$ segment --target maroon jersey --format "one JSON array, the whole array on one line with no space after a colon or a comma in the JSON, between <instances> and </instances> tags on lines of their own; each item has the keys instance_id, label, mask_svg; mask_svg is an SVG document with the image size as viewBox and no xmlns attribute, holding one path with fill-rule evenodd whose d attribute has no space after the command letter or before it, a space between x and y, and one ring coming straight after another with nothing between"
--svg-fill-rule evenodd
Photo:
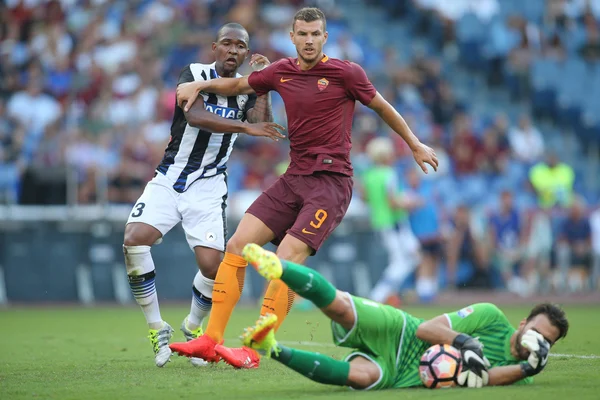
<instances>
[{"instance_id":1,"label":"maroon jersey","mask_svg":"<svg viewBox=\"0 0 600 400\"><path fill-rule=\"evenodd\" d=\"M284 102L287 115L291 162L287 172L291 174L309 175L317 171L330 171L352 176L352 168L350 160L351 140L351 130L356 99L367 106L374 97L377 91L367 77L363 69L356 63L325 57L310 70L305 71L301 70L297 59L287 58L279 60L261 71L253 72L248 78L249 83L258 96L273 90L280 94Z\"/></svg>"}]
</instances>

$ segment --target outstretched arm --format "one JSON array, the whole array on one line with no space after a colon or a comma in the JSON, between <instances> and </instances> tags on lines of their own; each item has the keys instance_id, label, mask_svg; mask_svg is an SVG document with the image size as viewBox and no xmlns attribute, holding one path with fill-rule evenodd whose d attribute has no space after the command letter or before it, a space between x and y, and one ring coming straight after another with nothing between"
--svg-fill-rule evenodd
<instances>
[{"instance_id":1,"label":"outstretched arm","mask_svg":"<svg viewBox=\"0 0 600 400\"><path fill-rule=\"evenodd\" d=\"M248 124L238 120L224 118L208 111L204 107L204 102L201 96L194 104L192 104L188 111L184 111L186 119L189 125L211 132L234 133L245 133Z\"/></svg>"},{"instance_id":2,"label":"outstretched arm","mask_svg":"<svg viewBox=\"0 0 600 400\"><path fill-rule=\"evenodd\" d=\"M422 340L434 344L450 344L461 352L463 362L462 371L458 377L458 384L461 386L467 386L471 388L481 387L489 384L489 378L487 369L491 365L483 353L483 345L476 339L463 332L473 333L475 329L486 322L489 317L481 314L485 314L488 310L492 311L495 306L483 304L477 304L464 309L457 312L458 318L462 320L467 318L472 314L474 315L468 323L464 324L459 328L462 332L455 331L452 326L452 314L442 315L421 324L417 329L416 336Z\"/></svg>"},{"instance_id":3,"label":"outstretched arm","mask_svg":"<svg viewBox=\"0 0 600 400\"><path fill-rule=\"evenodd\" d=\"M416 336L420 339L433 345L438 344L450 344L450 346L459 333L451 329L447 319L443 314L430 320L424 322L417 328Z\"/></svg>"},{"instance_id":4,"label":"outstretched arm","mask_svg":"<svg viewBox=\"0 0 600 400\"><path fill-rule=\"evenodd\" d=\"M273 122L265 122L250 124L237 120L224 118L208 111L204 107L203 100L201 96L190 108L189 111L184 111L185 116L187 121L191 126L212 132L231 133L244 133L253 136L260 136L267 137L276 141L286 137L278 130L284 130L283 127Z\"/></svg>"},{"instance_id":5,"label":"outstretched arm","mask_svg":"<svg viewBox=\"0 0 600 400\"><path fill-rule=\"evenodd\" d=\"M441 315L422 323L417 330L417 337L432 344L451 344L458 334L463 334L476 335L478 331L486 328L490 325L499 321L505 322L506 318L500 309L492 303L476 303L457 311Z\"/></svg>"},{"instance_id":6,"label":"outstretched arm","mask_svg":"<svg viewBox=\"0 0 600 400\"><path fill-rule=\"evenodd\" d=\"M412 150L415 160L424 172L428 173L425 163L431 165L436 172L439 163L437 157L432 149L421 143L411 130L401 115L377 92L375 96L367 106L375 111L386 123L391 128L398 134L399 134Z\"/></svg>"},{"instance_id":7,"label":"outstretched arm","mask_svg":"<svg viewBox=\"0 0 600 400\"><path fill-rule=\"evenodd\" d=\"M177 97L178 105L183 108L185 112L189 111L191 106L197 98L201 91L218 94L224 96L233 96L245 94L253 94L254 91L248 82L248 77L241 77L239 78L219 78L206 81L194 81L180 84L177 88ZM188 103L184 107L183 105L184 101Z\"/></svg>"},{"instance_id":8,"label":"outstretched arm","mask_svg":"<svg viewBox=\"0 0 600 400\"><path fill-rule=\"evenodd\" d=\"M532 379L526 377L521 366L519 365L510 365L508 366L504 366L492 368L488 371L489 375L489 385L493 386L508 385L513 384L519 381L522 381L522 383L531 383Z\"/></svg>"}]
</instances>

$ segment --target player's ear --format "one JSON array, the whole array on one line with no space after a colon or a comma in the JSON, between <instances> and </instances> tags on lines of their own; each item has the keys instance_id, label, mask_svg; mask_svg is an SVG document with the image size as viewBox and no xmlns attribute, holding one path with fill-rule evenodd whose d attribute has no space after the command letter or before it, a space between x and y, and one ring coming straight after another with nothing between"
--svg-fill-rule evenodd
<instances>
[{"instance_id":1,"label":"player's ear","mask_svg":"<svg viewBox=\"0 0 600 400\"><path fill-rule=\"evenodd\" d=\"M327 42L328 37L328 33L329 32L325 31L324 36L324 40L323 44L326 44Z\"/></svg>"},{"instance_id":2,"label":"player's ear","mask_svg":"<svg viewBox=\"0 0 600 400\"><path fill-rule=\"evenodd\" d=\"M290 34L290 38L293 44L294 43L295 45L294 38L294 33L292 29L289 33Z\"/></svg>"},{"instance_id":3,"label":"player's ear","mask_svg":"<svg viewBox=\"0 0 600 400\"><path fill-rule=\"evenodd\" d=\"M212 51L215 52L217 45L214 41L212 44Z\"/></svg>"},{"instance_id":4,"label":"player's ear","mask_svg":"<svg viewBox=\"0 0 600 400\"><path fill-rule=\"evenodd\" d=\"M526 325L527 321L527 319L525 318L523 319L522 319L519 325L520 330L521 329Z\"/></svg>"}]
</instances>

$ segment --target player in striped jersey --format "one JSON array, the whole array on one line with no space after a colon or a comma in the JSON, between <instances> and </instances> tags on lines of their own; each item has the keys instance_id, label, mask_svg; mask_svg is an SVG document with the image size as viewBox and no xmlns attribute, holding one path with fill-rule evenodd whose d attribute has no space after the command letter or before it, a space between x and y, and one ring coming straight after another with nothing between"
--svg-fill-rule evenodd
<instances>
[{"instance_id":1,"label":"player in striped jersey","mask_svg":"<svg viewBox=\"0 0 600 400\"><path fill-rule=\"evenodd\" d=\"M134 206L126 225L123 246L126 268L132 293L142 309L149 327L149 337L153 347L156 365L161 367L170 359L171 351L167 345L174 331L161 317L155 285L155 267L150 251L152 245L159 243L164 235L181 221L190 248L194 251L199 270L194 278L192 288L193 294L190 312L180 327L188 341L202 334L202 321L211 309L214 280L225 248L227 191L226 163L239 133L265 137L277 140L284 137L278 130L284 128L272 122L272 111L269 97L252 95L226 96L208 94L186 112L176 105L171 130L171 139L154 177L147 185L143 193ZM248 32L239 24L230 23L221 27L212 46L215 62L207 65L198 63L190 64L181 71L178 84L201 80L206 81L220 77L239 77L237 70L247 57L249 50ZM270 63L263 55L253 54L250 65L264 65ZM205 365L202 359L192 359L193 365Z\"/></svg>"},{"instance_id":2,"label":"player in striped jersey","mask_svg":"<svg viewBox=\"0 0 600 400\"><path fill-rule=\"evenodd\" d=\"M558 340L566 336L569 325L563 309L551 304L540 304L533 308L528 317L522 320L516 330L500 309L491 303L480 303L425 321L398 309L339 291L316 271L292 262L281 260L274 254L254 244L244 246L243 256L262 276L270 280L280 279L298 294L311 301L332 321L332 334L336 345L353 349L342 362L328 356L287 347L276 342L273 331L277 318L274 313L261 317L255 326L247 329L243 336L243 344L263 352L290 368L317 382L361 389L381 389L420 386L419 367L420 359L427 348L434 344L451 344L462 352L463 365L458 384L469 387L481 387L485 385L506 385L516 383L532 383L532 376L541 372L546 364L550 347Z\"/></svg>"}]
</instances>

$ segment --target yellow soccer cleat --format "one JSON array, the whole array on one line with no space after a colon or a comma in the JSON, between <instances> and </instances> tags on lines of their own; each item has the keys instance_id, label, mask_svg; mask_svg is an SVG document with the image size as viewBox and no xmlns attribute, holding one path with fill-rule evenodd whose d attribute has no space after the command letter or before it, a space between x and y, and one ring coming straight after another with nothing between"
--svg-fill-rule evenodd
<instances>
[{"instance_id":1,"label":"yellow soccer cleat","mask_svg":"<svg viewBox=\"0 0 600 400\"><path fill-rule=\"evenodd\" d=\"M282 265L280 260L275 253L266 250L256 244L246 244L242 252L242 255L245 260L256 269L259 274L268 280L275 280L281 278L283 271Z\"/></svg>"},{"instance_id":2,"label":"yellow soccer cleat","mask_svg":"<svg viewBox=\"0 0 600 400\"><path fill-rule=\"evenodd\" d=\"M277 320L277 316L274 314L266 314L258 319L255 325L244 330L244 332L240 338L243 345L257 351L268 358L270 358L272 354L278 355L280 351L274 334L274 330Z\"/></svg>"},{"instance_id":3,"label":"yellow soccer cleat","mask_svg":"<svg viewBox=\"0 0 600 400\"><path fill-rule=\"evenodd\" d=\"M170 359L172 353L169 347L169 341L172 336L174 331L171 326L167 323L163 321L163 327L157 330L153 329L149 329L149 337L155 356L155 364L159 367L163 367Z\"/></svg>"}]
</instances>

